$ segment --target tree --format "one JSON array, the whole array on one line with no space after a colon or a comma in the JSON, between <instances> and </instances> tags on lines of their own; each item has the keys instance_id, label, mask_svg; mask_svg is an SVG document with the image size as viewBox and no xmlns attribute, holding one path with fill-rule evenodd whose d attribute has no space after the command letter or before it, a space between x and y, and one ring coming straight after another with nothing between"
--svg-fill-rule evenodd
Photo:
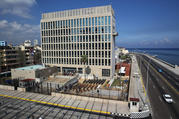
<instances>
[{"instance_id":1,"label":"tree","mask_svg":"<svg viewBox=\"0 0 179 119\"><path fill-rule=\"evenodd\" d=\"M86 55L82 55L81 57L81 61L85 66L86 62L88 61L88 56ZM84 65L84 69L85 69L85 67ZM84 72L85 72L86 71L84 71Z\"/></svg>"},{"instance_id":2,"label":"tree","mask_svg":"<svg viewBox=\"0 0 179 119\"><path fill-rule=\"evenodd\" d=\"M88 60L88 56L86 55L82 55L81 58L81 62L85 63L83 64L85 65Z\"/></svg>"}]
</instances>

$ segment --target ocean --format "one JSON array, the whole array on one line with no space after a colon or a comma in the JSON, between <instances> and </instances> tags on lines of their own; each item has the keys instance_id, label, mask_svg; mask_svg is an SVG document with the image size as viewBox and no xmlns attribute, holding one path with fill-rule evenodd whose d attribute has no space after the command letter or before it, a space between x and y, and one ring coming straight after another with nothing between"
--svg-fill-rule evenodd
<instances>
[{"instance_id":1,"label":"ocean","mask_svg":"<svg viewBox=\"0 0 179 119\"><path fill-rule=\"evenodd\" d=\"M179 67L179 48L128 48L129 52L136 52L145 53L150 55L155 56L158 58L167 62L174 65L178 65Z\"/></svg>"}]
</instances>

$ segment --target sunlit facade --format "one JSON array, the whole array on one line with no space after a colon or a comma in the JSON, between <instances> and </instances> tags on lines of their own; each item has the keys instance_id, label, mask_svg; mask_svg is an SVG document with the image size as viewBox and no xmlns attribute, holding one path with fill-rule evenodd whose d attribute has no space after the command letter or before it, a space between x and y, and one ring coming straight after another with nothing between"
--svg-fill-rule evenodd
<instances>
[{"instance_id":1,"label":"sunlit facade","mask_svg":"<svg viewBox=\"0 0 179 119\"><path fill-rule=\"evenodd\" d=\"M41 25L41 32L42 54L42 63L46 65L57 66L60 72L67 73L74 70L80 73L84 72L84 65L91 67L91 73L98 77L108 78L112 78L114 73L114 65L115 61L114 56L114 48L116 31L115 30L115 22L114 13L112 8L109 4L109 6L105 6L89 8L76 9L50 13L46 13L42 14ZM88 55L88 60L85 64L81 62L81 55Z\"/></svg>"}]
</instances>

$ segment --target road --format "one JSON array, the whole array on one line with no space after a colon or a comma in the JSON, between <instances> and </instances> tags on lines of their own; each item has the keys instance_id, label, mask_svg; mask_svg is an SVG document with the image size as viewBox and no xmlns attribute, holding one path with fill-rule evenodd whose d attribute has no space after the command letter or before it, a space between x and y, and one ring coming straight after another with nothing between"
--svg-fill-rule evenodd
<instances>
[{"instance_id":1,"label":"road","mask_svg":"<svg viewBox=\"0 0 179 119\"><path fill-rule=\"evenodd\" d=\"M148 92L147 92L148 94L152 109L152 115L154 119L178 119L179 115L179 104L178 85L178 76L174 75L169 71L163 67L151 60L147 57L143 55L139 54L137 54L137 60L140 67L144 82L146 88L147 78L147 68L148 70ZM166 93L171 95L174 102L171 104L166 103L163 98L163 94L165 94ZM159 72L158 68L159 69L162 69L163 72Z\"/></svg>"}]
</instances>

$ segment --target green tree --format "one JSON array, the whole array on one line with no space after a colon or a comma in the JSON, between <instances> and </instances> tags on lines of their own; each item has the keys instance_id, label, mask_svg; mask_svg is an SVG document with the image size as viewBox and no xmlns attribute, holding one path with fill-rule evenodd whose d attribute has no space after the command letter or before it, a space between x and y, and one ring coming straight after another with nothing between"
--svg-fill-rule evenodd
<instances>
[{"instance_id":1,"label":"green tree","mask_svg":"<svg viewBox=\"0 0 179 119\"><path fill-rule=\"evenodd\" d=\"M83 64L85 65L88 60L88 56L86 55L82 55L81 58L81 62L85 63Z\"/></svg>"},{"instance_id":2,"label":"green tree","mask_svg":"<svg viewBox=\"0 0 179 119\"><path fill-rule=\"evenodd\" d=\"M86 55L82 55L81 58L81 62L84 64L84 70L85 68L85 65L88 60L88 56ZM85 74L85 70L84 71L84 75Z\"/></svg>"}]
</instances>

